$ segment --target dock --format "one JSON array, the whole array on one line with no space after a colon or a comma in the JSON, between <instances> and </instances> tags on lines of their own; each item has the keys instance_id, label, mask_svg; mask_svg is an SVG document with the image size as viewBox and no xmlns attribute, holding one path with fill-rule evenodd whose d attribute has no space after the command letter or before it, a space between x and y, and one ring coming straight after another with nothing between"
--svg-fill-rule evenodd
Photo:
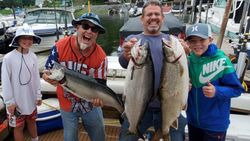
<instances>
[{"instance_id":1,"label":"dock","mask_svg":"<svg viewBox=\"0 0 250 141\"><path fill-rule=\"evenodd\" d=\"M117 141L119 138L120 125L116 122L119 122L113 119L112 120L108 119L105 119L105 128L106 136L105 140L108 141ZM40 136L39 137L39 141L63 141L63 129L59 129L61 130L56 130L52 132L47 133ZM78 137L80 141L90 141L90 137L89 139L87 132L84 129L82 125L83 124L79 124L79 133ZM25 141L28 141L32 139L28 136L28 132L26 130L25 137ZM108 125L108 122L113 122L118 124L116 125Z\"/></svg>"}]
</instances>

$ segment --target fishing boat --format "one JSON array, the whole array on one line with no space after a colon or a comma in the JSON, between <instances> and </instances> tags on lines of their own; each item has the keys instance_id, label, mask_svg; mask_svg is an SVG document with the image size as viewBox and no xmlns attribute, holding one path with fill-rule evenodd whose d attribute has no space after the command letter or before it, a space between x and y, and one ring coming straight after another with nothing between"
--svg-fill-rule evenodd
<instances>
[{"instance_id":1,"label":"fishing boat","mask_svg":"<svg viewBox=\"0 0 250 141\"><path fill-rule=\"evenodd\" d=\"M10 48L9 45L13 38L13 35L9 36L6 32L8 29L9 28L13 27L17 25L21 25L23 22L23 18L21 18L17 16L16 15L16 20L13 15L9 15L5 16L7 15L4 16L0 14L0 22L1 20L0 27L0 54L4 54L7 53L13 49L14 48Z\"/></svg>"},{"instance_id":2,"label":"fishing boat","mask_svg":"<svg viewBox=\"0 0 250 141\"><path fill-rule=\"evenodd\" d=\"M9 47L9 45L11 42L13 38L12 36L10 37L7 35L0 35L0 54L5 54L13 50L14 48Z\"/></svg>"},{"instance_id":3,"label":"fishing boat","mask_svg":"<svg viewBox=\"0 0 250 141\"><path fill-rule=\"evenodd\" d=\"M215 33L219 33L223 19L226 5L227 1L225 0L214 0L213 5L205 11L201 12L201 18L200 16L201 22L206 22L211 25L212 31ZM246 19L242 19L243 11L244 4L250 1L240 0L233 0L233 3L229 18L227 24L226 30L225 32L225 36L227 36L231 38L236 38L238 33L240 33L240 23L241 19L244 21L249 18L250 12L250 8L247 12L247 16Z\"/></svg>"},{"instance_id":4,"label":"fishing boat","mask_svg":"<svg viewBox=\"0 0 250 141\"><path fill-rule=\"evenodd\" d=\"M74 32L74 29L72 23L71 25L71 21L75 18L74 17L73 11L66 10L57 8L58 9L48 8L36 8L38 9L34 9L27 11L26 16L23 23L26 23L31 26L35 34L39 36L47 36L61 34L65 31L72 33ZM6 32L8 34L14 34L18 26L14 26L16 27L9 28Z\"/></svg>"},{"instance_id":5,"label":"fishing boat","mask_svg":"<svg viewBox=\"0 0 250 141\"><path fill-rule=\"evenodd\" d=\"M231 110L234 111L243 113L248 114L250 114L250 94L248 93L242 93L241 96L240 96L236 98L232 98L231 101Z\"/></svg>"},{"instance_id":6,"label":"fishing boat","mask_svg":"<svg viewBox=\"0 0 250 141\"><path fill-rule=\"evenodd\" d=\"M22 17L10 15L1 15L0 13L0 20L1 22L0 27L1 35L4 34L4 31L2 31L8 29L6 28L12 27L16 25L21 25L23 23L24 19Z\"/></svg>"},{"instance_id":7,"label":"fishing boat","mask_svg":"<svg viewBox=\"0 0 250 141\"><path fill-rule=\"evenodd\" d=\"M72 26L71 22L74 18L74 15L72 11L68 11L63 9L41 8L37 9L34 9L30 11L27 12L27 15L24 21L24 23L28 23L32 28L33 29L35 34L38 35L42 36L51 35L56 35L57 32L62 33L63 31L63 29L70 30L68 29L73 29L73 24Z\"/></svg>"}]
</instances>

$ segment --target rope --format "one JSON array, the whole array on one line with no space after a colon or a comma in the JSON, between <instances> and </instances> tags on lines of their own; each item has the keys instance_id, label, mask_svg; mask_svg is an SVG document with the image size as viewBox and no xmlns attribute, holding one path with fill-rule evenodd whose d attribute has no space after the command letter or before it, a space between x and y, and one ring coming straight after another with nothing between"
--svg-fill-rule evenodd
<instances>
[{"instance_id":1,"label":"rope","mask_svg":"<svg viewBox=\"0 0 250 141\"><path fill-rule=\"evenodd\" d=\"M60 110L60 109L49 104L43 101L42 102L43 104L47 106L56 110Z\"/></svg>"},{"instance_id":2,"label":"rope","mask_svg":"<svg viewBox=\"0 0 250 141\"><path fill-rule=\"evenodd\" d=\"M248 92L248 87L246 83L245 82L244 80L242 83L242 85L246 92Z\"/></svg>"}]
</instances>

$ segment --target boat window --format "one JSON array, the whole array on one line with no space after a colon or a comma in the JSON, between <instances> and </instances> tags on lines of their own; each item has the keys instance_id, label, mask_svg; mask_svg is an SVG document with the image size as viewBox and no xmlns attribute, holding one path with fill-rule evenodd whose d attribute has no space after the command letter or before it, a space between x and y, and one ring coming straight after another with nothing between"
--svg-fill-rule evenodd
<instances>
[{"instance_id":1,"label":"boat window","mask_svg":"<svg viewBox=\"0 0 250 141\"><path fill-rule=\"evenodd\" d=\"M226 0L215 0L214 5L214 6L222 8L225 8L226 6Z\"/></svg>"},{"instance_id":2,"label":"boat window","mask_svg":"<svg viewBox=\"0 0 250 141\"><path fill-rule=\"evenodd\" d=\"M42 11L35 11L28 13L26 17L24 22L25 22L29 24L40 23L51 24L55 24L56 22L55 15L55 11L47 10L49 11L40 10ZM58 25L59 24L65 24L65 20L68 24L69 22L70 24L73 19L73 14L70 12L59 11L61 10L57 11L56 12L56 16Z\"/></svg>"}]
</instances>

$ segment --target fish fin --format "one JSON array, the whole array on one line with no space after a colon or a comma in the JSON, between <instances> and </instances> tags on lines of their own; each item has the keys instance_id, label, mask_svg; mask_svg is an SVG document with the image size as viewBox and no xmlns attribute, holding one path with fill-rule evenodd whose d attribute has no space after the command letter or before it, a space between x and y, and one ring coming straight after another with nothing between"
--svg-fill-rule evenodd
<instances>
[{"instance_id":1,"label":"fish fin","mask_svg":"<svg viewBox=\"0 0 250 141\"><path fill-rule=\"evenodd\" d=\"M130 135L136 135L136 133L134 132L127 131L127 133L125 134Z\"/></svg>"},{"instance_id":2,"label":"fish fin","mask_svg":"<svg viewBox=\"0 0 250 141\"><path fill-rule=\"evenodd\" d=\"M134 75L134 71L135 69L133 65L131 69L133 69L131 71L131 75L130 80L133 80Z\"/></svg>"},{"instance_id":3,"label":"fish fin","mask_svg":"<svg viewBox=\"0 0 250 141\"><path fill-rule=\"evenodd\" d=\"M118 101L123 107L124 109L124 105L125 101L124 103L123 98L122 96L119 96L114 92L116 95L116 97ZM109 88L108 85L107 87ZM113 91L111 88L110 89Z\"/></svg>"},{"instance_id":4,"label":"fish fin","mask_svg":"<svg viewBox=\"0 0 250 141\"><path fill-rule=\"evenodd\" d=\"M158 141L162 138L163 134L162 136L162 130L158 129L157 131L153 133L153 136L151 140L154 141Z\"/></svg>"},{"instance_id":5,"label":"fish fin","mask_svg":"<svg viewBox=\"0 0 250 141\"><path fill-rule=\"evenodd\" d=\"M184 67L181 65L179 65L180 69L180 76L182 77L184 73Z\"/></svg>"},{"instance_id":6,"label":"fish fin","mask_svg":"<svg viewBox=\"0 0 250 141\"><path fill-rule=\"evenodd\" d=\"M145 138L141 132L139 130L138 125L135 132L132 132L128 130L126 134L129 135L133 135L137 136L142 139L145 140Z\"/></svg>"},{"instance_id":7,"label":"fish fin","mask_svg":"<svg viewBox=\"0 0 250 141\"><path fill-rule=\"evenodd\" d=\"M126 97L126 95L123 95L122 98L123 103L125 103Z\"/></svg>"},{"instance_id":8,"label":"fish fin","mask_svg":"<svg viewBox=\"0 0 250 141\"><path fill-rule=\"evenodd\" d=\"M66 68L64 70L66 71L63 71L67 74L69 74L75 77L86 80L87 81L94 83L96 83L101 84L99 83L98 83L96 79L93 78L93 76L86 75L82 73L77 72Z\"/></svg>"},{"instance_id":9,"label":"fish fin","mask_svg":"<svg viewBox=\"0 0 250 141\"><path fill-rule=\"evenodd\" d=\"M64 84L60 86L64 87L62 88L74 95L78 97L79 98L84 99L84 100L89 102L89 100L87 99L85 99L77 94L77 93L73 91L66 86L66 84Z\"/></svg>"},{"instance_id":10,"label":"fish fin","mask_svg":"<svg viewBox=\"0 0 250 141\"><path fill-rule=\"evenodd\" d=\"M186 104L182 106L182 110L186 111L187 109L187 104Z\"/></svg>"},{"instance_id":11,"label":"fish fin","mask_svg":"<svg viewBox=\"0 0 250 141\"><path fill-rule=\"evenodd\" d=\"M178 118L172 123L171 127L172 127L177 130L178 128Z\"/></svg>"},{"instance_id":12,"label":"fish fin","mask_svg":"<svg viewBox=\"0 0 250 141\"><path fill-rule=\"evenodd\" d=\"M171 141L170 134L168 133L162 136L163 141Z\"/></svg>"}]
</instances>

